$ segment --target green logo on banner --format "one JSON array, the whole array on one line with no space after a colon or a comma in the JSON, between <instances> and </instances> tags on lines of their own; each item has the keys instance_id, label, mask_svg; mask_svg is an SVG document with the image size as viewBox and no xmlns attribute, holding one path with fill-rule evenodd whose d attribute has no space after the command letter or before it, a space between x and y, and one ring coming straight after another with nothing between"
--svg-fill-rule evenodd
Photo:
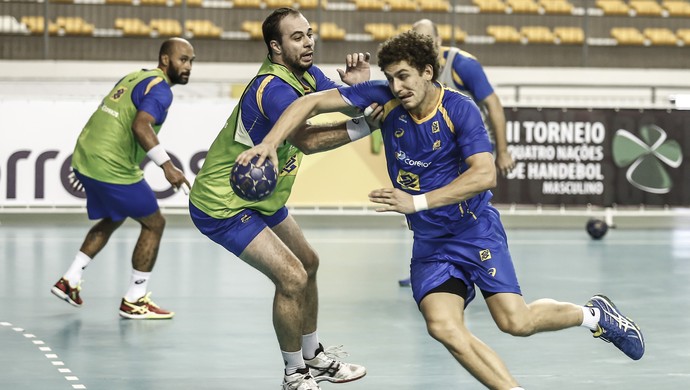
<instances>
[{"instance_id":1,"label":"green logo on banner","mask_svg":"<svg viewBox=\"0 0 690 390\"><path fill-rule=\"evenodd\" d=\"M646 192L657 194L664 194L669 192L673 186L673 182L664 165L665 164L673 168L678 168L682 162L682 151L678 141L668 139L666 132L661 128L655 125L642 126L639 132L641 139L626 130L621 129L617 130L613 138L612 149L614 163L621 168L628 167L626 177L630 184Z\"/></svg>"}]
</instances>

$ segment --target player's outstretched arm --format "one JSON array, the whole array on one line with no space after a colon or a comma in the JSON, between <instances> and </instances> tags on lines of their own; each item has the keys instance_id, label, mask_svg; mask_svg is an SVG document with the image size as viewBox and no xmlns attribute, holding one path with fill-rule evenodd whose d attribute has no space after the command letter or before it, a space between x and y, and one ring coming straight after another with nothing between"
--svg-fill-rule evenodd
<instances>
[{"instance_id":1,"label":"player's outstretched arm","mask_svg":"<svg viewBox=\"0 0 690 390\"><path fill-rule=\"evenodd\" d=\"M369 80L371 76L370 63L369 65L370 53L354 53L346 55L346 70L338 69L337 70L343 83L351 85Z\"/></svg>"}]
</instances>

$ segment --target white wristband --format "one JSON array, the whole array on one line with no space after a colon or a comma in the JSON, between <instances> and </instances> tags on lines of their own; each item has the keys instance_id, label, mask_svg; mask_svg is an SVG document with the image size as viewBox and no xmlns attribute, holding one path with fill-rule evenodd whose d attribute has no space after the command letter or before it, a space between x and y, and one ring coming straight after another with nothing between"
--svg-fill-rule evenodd
<instances>
[{"instance_id":1,"label":"white wristband","mask_svg":"<svg viewBox=\"0 0 690 390\"><path fill-rule=\"evenodd\" d=\"M171 159L160 143L152 148L147 152L147 155L156 165L160 166Z\"/></svg>"},{"instance_id":2,"label":"white wristband","mask_svg":"<svg viewBox=\"0 0 690 390\"><path fill-rule=\"evenodd\" d=\"M414 195L412 196L415 212L426 210L429 208L425 194L421 194L419 195Z\"/></svg>"},{"instance_id":3,"label":"white wristband","mask_svg":"<svg viewBox=\"0 0 690 390\"><path fill-rule=\"evenodd\" d=\"M349 138L352 141L362 138L371 134L371 130L364 117L358 117L349 120L346 122L346 126Z\"/></svg>"}]
</instances>

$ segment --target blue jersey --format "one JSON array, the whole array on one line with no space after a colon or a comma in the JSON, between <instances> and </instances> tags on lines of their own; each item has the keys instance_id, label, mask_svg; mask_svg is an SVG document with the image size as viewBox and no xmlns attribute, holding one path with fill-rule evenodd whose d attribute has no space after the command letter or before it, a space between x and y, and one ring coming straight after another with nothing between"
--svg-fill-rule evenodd
<instances>
[{"instance_id":1,"label":"blue jersey","mask_svg":"<svg viewBox=\"0 0 690 390\"><path fill-rule=\"evenodd\" d=\"M481 65L474 56L457 48L443 47L441 49L445 63L441 64L442 68L438 77L438 81L448 87L469 93L472 98L477 102L481 102L494 92L494 91Z\"/></svg>"},{"instance_id":2,"label":"blue jersey","mask_svg":"<svg viewBox=\"0 0 690 390\"><path fill-rule=\"evenodd\" d=\"M412 195L422 194L447 185L468 168L464 160L472 155L483 152L491 153L492 148L478 108L470 98L453 90L436 85L441 91L435 110L423 119L412 118L390 91L387 81L377 80L340 88L341 95L350 104L363 110L374 102L384 106L384 117L381 127L389 175L394 186ZM437 237L460 232L483 211L492 196L491 191L485 191L463 202L406 215L408 222L416 237Z\"/></svg>"},{"instance_id":3,"label":"blue jersey","mask_svg":"<svg viewBox=\"0 0 690 390\"><path fill-rule=\"evenodd\" d=\"M256 78L244 95L241 108L241 119L255 145L259 144L271 129L280 116L291 103L301 96L292 86L281 79L270 75L263 75ZM316 91L321 91L335 88L339 86L315 66L311 66L307 72L315 79ZM315 92L308 83L303 83L304 94Z\"/></svg>"},{"instance_id":4,"label":"blue jersey","mask_svg":"<svg viewBox=\"0 0 690 390\"><path fill-rule=\"evenodd\" d=\"M151 87L150 84L156 77L152 76L138 83L133 90L132 95L132 101L137 110L146 112L152 116L155 120L155 125L162 125L167 116L168 110L172 103L173 95L169 84L162 82L157 83Z\"/></svg>"}]
</instances>

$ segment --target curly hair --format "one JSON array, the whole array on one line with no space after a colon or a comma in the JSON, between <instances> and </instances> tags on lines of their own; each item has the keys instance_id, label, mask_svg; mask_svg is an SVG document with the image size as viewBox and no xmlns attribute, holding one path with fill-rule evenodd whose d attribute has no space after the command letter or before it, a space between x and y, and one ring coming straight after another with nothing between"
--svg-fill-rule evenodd
<instances>
[{"instance_id":1,"label":"curly hair","mask_svg":"<svg viewBox=\"0 0 690 390\"><path fill-rule=\"evenodd\" d=\"M404 32L389 39L380 45L377 56L379 68L383 71L388 66L402 61L406 61L410 65L421 73L424 69L426 65L431 65L433 69L433 76L434 80L438 77L440 69L437 50L431 37L425 34L421 34L411 29L410 31Z\"/></svg>"}]
</instances>

